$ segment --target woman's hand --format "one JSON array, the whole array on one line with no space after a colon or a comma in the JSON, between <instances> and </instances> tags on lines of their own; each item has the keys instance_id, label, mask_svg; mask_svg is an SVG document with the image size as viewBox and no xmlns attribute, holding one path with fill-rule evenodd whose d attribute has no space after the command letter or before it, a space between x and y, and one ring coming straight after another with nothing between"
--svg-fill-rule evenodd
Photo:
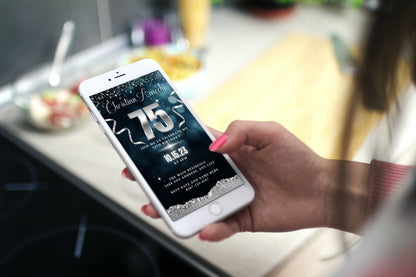
<instances>
[{"instance_id":1,"label":"woman's hand","mask_svg":"<svg viewBox=\"0 0 416 277\"><path fill-rule=\"evenodd\" d=\"M329 161L317 155L295 136L278 123L270 122L236 121L229 125L224 134L214 130L211 130L217 138L210 147L211 151L229 154L256 191L255 199L249 206L224 220L210 225L201 230L199 237L203 240L218 241L242 231L280 232L312 227L320 227L328 224L327 206L331 178ZM152 205L148 204L142 207L142 212L150 217L157 218L158 214ZM132 175L125 168L123 175L133 180Z\"/></svg>"}]
</instances>

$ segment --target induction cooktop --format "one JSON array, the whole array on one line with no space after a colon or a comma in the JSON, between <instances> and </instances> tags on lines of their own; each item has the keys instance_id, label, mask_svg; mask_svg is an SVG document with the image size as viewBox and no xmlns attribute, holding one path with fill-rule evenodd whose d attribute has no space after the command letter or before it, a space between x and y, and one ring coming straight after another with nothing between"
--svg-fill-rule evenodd
<instances>
[{"instance_id":1,"label":"induction cooktop","mask_svg":"<svg viewBox=\"0 0 416 277\"><path fill-rule=\"evenodd\" d=\"M60 167L5 130L0 127L0 276L227 276L225 273L188 250L129 212Z\"/></svg>"}]
</instances>

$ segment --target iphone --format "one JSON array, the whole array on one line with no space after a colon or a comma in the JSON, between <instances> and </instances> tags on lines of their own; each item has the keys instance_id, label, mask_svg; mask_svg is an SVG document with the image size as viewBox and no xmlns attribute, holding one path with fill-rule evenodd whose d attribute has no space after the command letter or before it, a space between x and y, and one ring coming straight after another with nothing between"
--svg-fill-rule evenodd
<instances>
[{"instance_id":1,"label":"iphone","mask_svg":"<svg viewBox=\"0 0 416 277\"><path fill-rule=\"evenodd\" d=\"M102 131L107 137L162 218L173 232L180 237L191 237L205 226L228 216L249 204L254 199L254 190L232 161L229 156L209 151L209 147L214 138L179 92L159 65L152 59L145 59L105 73L84 81L79 85L79 93Z\"/></svg>"}]
</instances>

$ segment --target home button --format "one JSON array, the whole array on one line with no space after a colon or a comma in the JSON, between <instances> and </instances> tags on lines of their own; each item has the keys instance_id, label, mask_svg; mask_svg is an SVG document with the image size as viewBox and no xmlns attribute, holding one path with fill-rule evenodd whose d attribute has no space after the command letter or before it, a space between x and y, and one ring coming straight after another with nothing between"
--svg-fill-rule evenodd
<instances>
[{"instance_id":1,"label":"home button","mask_svg":"<svg viewBox=\"0 0 416 277\"><path fill-rule=\"evenodd\" d=\"M209 208L210 212L214 215L220 215L222 212L222 208L220 204L216 203L212 203Z\"/></svg>"}]
</instances>

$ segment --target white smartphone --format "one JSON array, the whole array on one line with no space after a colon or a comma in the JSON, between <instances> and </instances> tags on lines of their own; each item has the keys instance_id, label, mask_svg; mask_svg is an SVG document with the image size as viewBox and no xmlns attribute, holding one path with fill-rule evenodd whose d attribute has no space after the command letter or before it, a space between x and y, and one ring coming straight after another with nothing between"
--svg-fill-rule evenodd
<instances>
[{"instance_id":1,"label":"white smartphone","mask_svg":"<svg viewBox=\"0 0 416 277\"><path fill-rule=\"evenodd\" d=\"M207 225L226 217L249 204L254 199L254 190L228 156L208 151L214 137L183 98L159 65L151 59L144 59L86 80L79 85L79 94L89 109L93 117L116 150L151 202L173 233L180 237L190 237Z\"/></svg>"}]
</instances>

